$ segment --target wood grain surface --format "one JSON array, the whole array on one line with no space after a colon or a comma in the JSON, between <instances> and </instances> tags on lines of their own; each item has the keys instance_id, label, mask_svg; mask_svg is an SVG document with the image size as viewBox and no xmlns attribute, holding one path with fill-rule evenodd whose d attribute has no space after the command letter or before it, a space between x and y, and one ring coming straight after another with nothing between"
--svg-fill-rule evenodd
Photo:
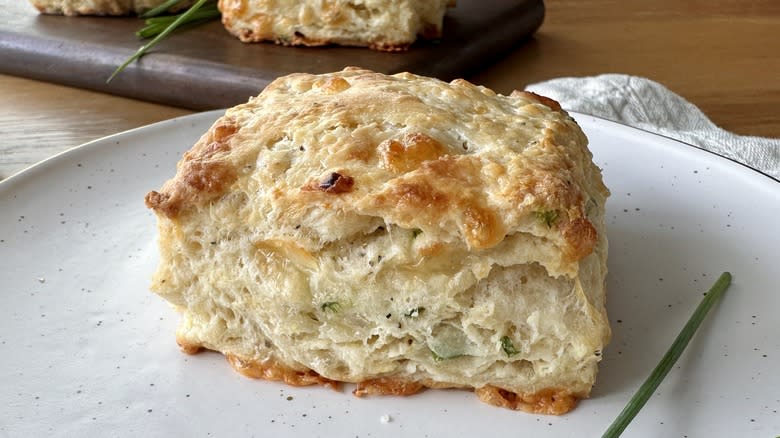
<instances>
[{"instance_id":1,"label":"wood grain surface","mask_svg":"<svg viewBox=\"0 0 780 438\"><path fill-rule=\"evenodd\" d=\"M190 113L190 111L78 89L8 76L0 75L0 179L26 167L77 145L118 132Z\"/></svg>"},{"instance_id":2,"label":"wood grain surface","mask_svg":"<svg viewBox=\"0 0 780 438\"><path fill-rule=\"evenodd\" d=\"M503 61L472 78L502 91L534 82L565 76L586 76L607 73L623 73L647 77L663 84L701 108L717 125L740 134L773 137L780 137L780 0L687 0L683 1L667 0L649 1L637 0L549 0L546 21L530 43L514 52Z\"/></svg>"},{"instance_id":3,"label":"wood grain surface","mask_svg":"<svg viewBox=\"0 0 780 438\"><path fill-rule=\"evenodd\" d=\"M635 0L548 0L545 22L533 39L496 64L482 66L482 70L468 79L505 93L530 83L563 76L579 76L606 73L627 73L648 77L664 84L702 108L716 124L741 134L780 137L780 0L643 1ZM0 76L0 177L6 176L57 152L106 135L184 114L190 111L7 76Z\"/></svg>"}]
</instances>

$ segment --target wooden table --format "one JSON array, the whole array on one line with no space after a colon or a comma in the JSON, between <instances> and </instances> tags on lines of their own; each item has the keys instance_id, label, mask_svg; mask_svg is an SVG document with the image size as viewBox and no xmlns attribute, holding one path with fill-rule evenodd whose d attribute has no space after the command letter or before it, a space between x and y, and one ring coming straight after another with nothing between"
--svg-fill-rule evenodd
<instances>
[{"instance_id":1,"label":"wooden table","mask_svg":"<svg viewBox=\"0 0 780 438\"><path fill-rule=\"evenodd\" d=\"M780 137L780 0L713 0L702 2L623 0L547 0L547 19L534 38L495 65L490 66L468 79L506 93L530 83L563 76L581 76L605 73L623 73L648 77L664 84L702 108L716 124L741 134ZM93 139L150 123L191 113L186 110L23 79L0 75L0 179L51 155Z\"/></svg>"}]
</instances>

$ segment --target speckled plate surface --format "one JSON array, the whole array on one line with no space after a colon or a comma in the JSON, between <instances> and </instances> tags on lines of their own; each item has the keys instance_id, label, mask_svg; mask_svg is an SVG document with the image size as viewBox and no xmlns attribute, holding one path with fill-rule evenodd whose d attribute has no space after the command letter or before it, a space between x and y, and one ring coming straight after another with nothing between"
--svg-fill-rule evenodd
<instances>
[{"instance_id":1,"label":"speckled plate surface","mask_svg":"<svg viewBox=\"0 0 780 438\"><path fill-rule=\"evenodd\" d=\"M181 118L105 138L61 154L0 183L0 401L0 436L249 436L366 437L577 436L599 436L653 368L714 279L725 269L734 273L734 283L652 399L626 431L629 437L780 436L780 290L777 273L780 256L780 183L733 162L671 140L584 115L574 114L590 138L591 146L613 194L608 203L610 249L608 309L614 332L591 398L563 417L530 415L487 406L465 391L428 391L405 399L388 397L355 399L346 387L341 393L323 388L293 388L277 383L247 379L233 372L221 355L207 353L191 357L180 353L173 339L178 315L147 288L156 261L155 218L143 205L143 195L172 175L176 161L220 113L210 112Z\"/></svg>"}]
</instances>

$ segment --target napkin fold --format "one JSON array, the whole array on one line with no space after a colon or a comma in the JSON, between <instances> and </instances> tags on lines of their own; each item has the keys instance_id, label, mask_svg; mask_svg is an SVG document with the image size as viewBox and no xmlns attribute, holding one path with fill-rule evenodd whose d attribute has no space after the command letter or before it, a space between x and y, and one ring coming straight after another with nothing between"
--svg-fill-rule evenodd
<instances>
[{"instance_id":1,"label":"napkin fold","mask_svg":"<svg viewBox=\"0 0 780 438\"><path fill-rule=\"evenodd\" d=\"M742 163L780 180L780 139L738 135L719 128L697 107L657 82L641 77L617 74L607 74L592 77L572 78L560 78L529 85L527 90L555 99L566 109L607 119L680 140Z\"/></svg>"}]
</instances>

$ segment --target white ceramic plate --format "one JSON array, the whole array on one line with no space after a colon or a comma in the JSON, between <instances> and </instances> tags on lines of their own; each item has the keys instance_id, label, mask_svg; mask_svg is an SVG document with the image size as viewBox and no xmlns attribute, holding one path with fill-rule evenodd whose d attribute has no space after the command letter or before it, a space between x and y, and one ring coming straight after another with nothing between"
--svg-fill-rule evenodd
<instances>
[{"instance_id":1,"label":"white ceramic plate","mask_svg":"<svg viewBox=\"0 0 780 438\"><path fill-rule=\"evenodd\" d=\"M613 194L607 206L610 244L608 308L614 333L591 398L563 417L538 416L487 406L465 391L428 391L408 398L378 397L357 400L346 387L341 393L320 387L299 388L241 377L217 354L183 355L173 340L178 315L147 288L156 263L155 218L143 205L143 196L173 174L176 162L220 113L210 112L168 121L99 140L54 157L0 183L0 407L0 436L269 436L344 437L599 436L659 360L710 285L723 270L734 273L734 284L710 315L664 383L626 432L629 437L780 436L780 295L777 264L780 259L780 183L733 162L674 141L600 119L574 114L592 141L591 146Z\"/></svg>"}]
</instances>

